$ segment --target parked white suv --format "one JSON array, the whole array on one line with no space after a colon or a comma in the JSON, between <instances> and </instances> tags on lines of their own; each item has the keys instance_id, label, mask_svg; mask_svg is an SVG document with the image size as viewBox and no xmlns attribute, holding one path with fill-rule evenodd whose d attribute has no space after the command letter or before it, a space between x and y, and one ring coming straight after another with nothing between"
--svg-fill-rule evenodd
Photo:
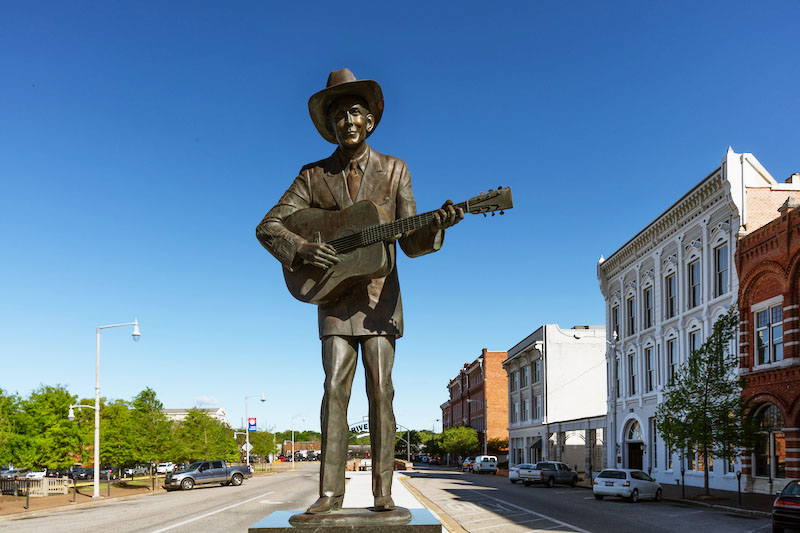
<instances>
[{"instance_id":1,"label":"parked white suv","mask_svg":"<svg viewBox=\"0 0 800 533\"><path fill-rule=\"evenodd\" d=\"M497 457L490 455L481 455L476 457L473 466L473 472L478 473L491 473L496 475L498 469L497 464Z\"/></svg>"}]
</instances>

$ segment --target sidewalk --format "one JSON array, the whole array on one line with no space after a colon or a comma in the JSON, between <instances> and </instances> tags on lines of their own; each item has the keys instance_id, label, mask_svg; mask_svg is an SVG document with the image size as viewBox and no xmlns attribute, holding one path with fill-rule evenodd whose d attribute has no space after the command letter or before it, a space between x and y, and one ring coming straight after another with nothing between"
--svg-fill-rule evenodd
<instances>
[{"instance_id":1,"label":"sidewalk","mask_svg":"<svg viewBox=\"0 0 800 533\"><path fill-rule=\"evenodd\" d=\"M704 487L685 486L685 498L682 498L682 489L680 485L670 484L662 484L662 496L664 500L682 504L723 509L727 511L737 512L771 518L772 506L776 496L763 494L741 493L741 507L739 504L737 492L714 489L710 489L710 499L696 499L704 494ZM579 482L578 486L591 489L590 481L586 479Z\"/></svg>"}]
</instances>

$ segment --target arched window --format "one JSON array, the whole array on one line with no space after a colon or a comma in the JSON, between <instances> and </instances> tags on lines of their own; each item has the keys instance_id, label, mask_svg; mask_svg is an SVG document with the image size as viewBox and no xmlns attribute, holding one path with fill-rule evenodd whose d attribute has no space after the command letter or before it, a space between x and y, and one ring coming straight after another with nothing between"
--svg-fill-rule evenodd
<instances>
[{"instance_id":1,"label":"arched window","mask_svg":"<svg viewBox=\"0 0 800 533\"><path fill-rule=\"evenodd\" d=\"M765 404L756 413L754 419L760 430L756 442L753 460L755 476L775 478L786 478L785 466L786 462L786 448L785 444L784 419L778 407L773 404Z\"/></svg>"},{"instance_id":2,"label":"arched window","mask_svg":"<svg viewBox=\"0 0 800 533\"><path fill-rule=\"evenodd\" d=\"M626 441L643 441L640 425L637 421L632 421L627 432Z\"/></svg>"}]
</instances>

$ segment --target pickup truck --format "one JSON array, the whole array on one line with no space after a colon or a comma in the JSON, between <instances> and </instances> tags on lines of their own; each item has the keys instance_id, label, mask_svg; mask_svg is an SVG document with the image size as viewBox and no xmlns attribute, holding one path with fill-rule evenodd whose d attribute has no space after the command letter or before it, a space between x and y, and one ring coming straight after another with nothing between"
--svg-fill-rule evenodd
<instances>
[{"instance_id":1,"label":"pickup truck","mask_svg":"<svg viewBox=\"0 0 800 533\"><path fill-rule=\"evenodd\" d=\"M249 465L237 466L227 466L225 461L202 461L193 463L186 468L179 471L168 472L165 477L164 488L168 491L175 489L190 490L197 484L205 484L218 483L222 485L232 485L237 486L241 485L244 479L252 477L252 469Z\"/></svg>"},{"instance_id":2,"label":"pickup truck","mask_svg":"<svg viewBox=\"0 0 800 533\"><path fill-rule=\"evenodd\" d=\"M565 484L569 484L574 487L578 481L578 474L574 471L565 463L553 461L538 462L533 468L520 468L518 472L520 480L523 480L524 485L529 486L534 483L541 483L546 484L549 488L553 487L556 483Z\"/></svg>"}]
</instances>

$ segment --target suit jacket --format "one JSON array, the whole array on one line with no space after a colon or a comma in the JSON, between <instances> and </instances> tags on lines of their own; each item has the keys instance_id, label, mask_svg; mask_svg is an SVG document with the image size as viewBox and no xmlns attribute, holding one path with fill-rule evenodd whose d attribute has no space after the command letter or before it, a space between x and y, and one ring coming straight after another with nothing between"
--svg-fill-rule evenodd
<instances>
[{"instance_id":1,"label":"suit jacket","mask_svg":"<svg viewBox=\"0 0 800 533\"><path fill-rule=\"evenodd\" d=\"M283 223L286 217L299 210L307 208L318 208L330 210L341 210L353 204L346 187L346 170L342 166L338 155L335 151L330 157L303 167L295 180L279 201L266 215L255 231L261 244L287 268L293 271L302 261L296 253L304 239L286 229ZM396 266L396 244L387 243L391 271L384 277L357 284L335 302L318 306L319 328L320 338L331 335L351 336L382 335L401 337L403 332L402 305ZM381 154L368 147L369 155L355 201L369 200L376 205L381 223L416 215L416 208L407 165L400 159ZM399 239L400 246L409 257L415 257L436 251L443 245L444 230L435 231L429 226L409 232Z\"/></svg>"}]
</instances>

